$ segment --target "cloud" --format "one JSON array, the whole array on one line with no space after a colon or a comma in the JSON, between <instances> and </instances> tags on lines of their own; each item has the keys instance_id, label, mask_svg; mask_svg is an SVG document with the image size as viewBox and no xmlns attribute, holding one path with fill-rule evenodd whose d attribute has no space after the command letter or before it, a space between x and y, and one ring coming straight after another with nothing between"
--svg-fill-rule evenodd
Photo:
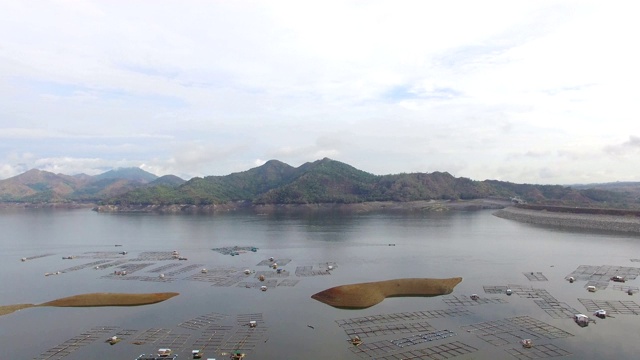
<instances>
[{"instance_id":1,"label":"cloud","mask_svg":"<svg viewBox=\"0 0 640 360\"><path fill-rule=\"evenodd\" d=\"M447 171L475 179L493 177L522 182L573 182L574 177L591 177L590 182L633 177L628 170L640 165L634 157L637 139L619 140L640 132L634 96L640 73L636 70L640 55L632 45L639 26L630 5L563 1L516 3L509 1L474 2L360 1L153 2L144 0L132 3L90 1L42 2L35 5L18 2L0 3L0 95L0 155L3 177L40 158L44 167L95 171L96 166L142 164L159 175L171 173L184 177L227 174L257 165L256 159L277 159L296 165L327 156L378 174L413 171ZM33 160L10 159L10 153L32 153Z\"/></svg>"},{"instance_id":2,"label":"cloud","mask_svg":"<svg viewBox=\"0 0 640 360\"><path fill-rule=\"evenodd\" d=\"M631 154L636 153L640 151L640 137L631 135L628 140L624 142L619 144L606 146L603 151L607 154L617 156L625 156Z\"/></svg>"}]
</instances>

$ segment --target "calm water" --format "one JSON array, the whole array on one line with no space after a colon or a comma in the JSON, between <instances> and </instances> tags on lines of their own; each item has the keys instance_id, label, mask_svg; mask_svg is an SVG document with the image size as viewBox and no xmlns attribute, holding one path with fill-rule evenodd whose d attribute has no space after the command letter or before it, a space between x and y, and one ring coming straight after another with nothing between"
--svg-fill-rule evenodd
<instances>
[{"instance_id":1,"label":"calm water","mask_svg":"<svg viewBox=\"0 0 640 360\"><path fill-rule=\"evenodd\" d=\"M32 359L94 327L111 326L140 332L153 328L169 329L172 333L188 335L187 341L171 347L179 351L179 359L188 359L191 348L203 332L176 326L182 322L210 313L224 314L233 323L238 315L261 313L265 335L252 343L246 359L361 359L350 348L345 331L335 322L342 319L396 313L452 309L443 299L476 293L483 297L502 299L507 302L462 307L470 312L468 316L433 319L428 323L437 329L453 330L457 335L449 339L434 341L429 347L456 340L479 350L456 359L515 359L505 350L520 347L515 343L495 346L466 331L461 326L527 315L570 333L571 337L535 340L537 344L551 344L569 353L571 359L636 358L640 346L637 342L640 320L639 315L616 315L581 329L570 319L554 319L531 300L515 295L485 294L482 287L515 284L545 289L559 301L591 316L577 298L640 302L639 298L611 288L590 294L584 289L585 282L568 283L563 279L580 265L640 266L630 259L640 258L640 237L601 233L574 232L517 223L492 216L491 211L405 215L394 214L279 216L262 216L251 214L232 214L217 216L167 216L143 214L129 215L98 214L89 210L5 210L0 210L0 304L39 303L75 294L95 292L180 292L179 296L162 303L138 307L74 308L30 308L0 318L0 359ZM199 270L176 275L174 282L127 281L101 278L114 271L89 268L48 277L43 274L96 261L88 258L64 260L60 257L91 252L127 251L129 260L144 251L166 251L178 250L189 259L180 265L201 264L208 269L225 268L268 270L255 265L271 256L292 261L283 267L291 273L290 279L300 281L294 286L279 286L265 292L236 286L212 286L209 282L185 280ZM455 277L464 277L453 294L443 297L419 298L392 298L365 310L341 310L330 307L309 298L313 294L335 285L409 277ZM141 353L154 352L162 343L131 344L134 335L113 346L103 343L109 334L70 353L65 359L134 359ZM296 277L294 273L297 266L317 266L326 262L336 263L336 268L331 275ZM210 249L226 246L255 246L260 250L233 256L223 255ZM550 281L529 281L522 272L542 272ZM156 261L152 265L135 273L141 276L158 276L147 271L172 261ZM56 254L23 262L19 259L45 254ZM398 339L409 334L397 334L375 339ZM209 352L204 358L228 358ZM634 280L624 285L639 286L640 280Z\"/></svg>"}]
</instances>

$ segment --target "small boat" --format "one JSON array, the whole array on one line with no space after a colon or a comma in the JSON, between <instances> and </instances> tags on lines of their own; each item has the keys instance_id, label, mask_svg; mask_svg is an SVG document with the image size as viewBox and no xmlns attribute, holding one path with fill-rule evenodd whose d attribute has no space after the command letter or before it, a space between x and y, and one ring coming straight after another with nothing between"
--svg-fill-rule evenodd
<instances>
[{"instance_id":1,"label":"small boat","mask_svg":"<svg viewBox=\"0 0 640 360\"><path fill-rule=\"evenodd\" d=\"M619 276L614 276L609 279L615 282L619 282L624 283L626 281L623 277Z\"/></svg>"},{"instance_id":2,"label":"small boat","mask_svg":"<svg viewBox=\"0 0 640 360\"><path fill-rule=\"evenodd\" d=\"M163 279L165 276L165 275L161 273L160 275L159 273L159 278Z\"/></svg>"},{"instance_id":3,"label":"small boat","mask_svg":"<svg viewBox=\"0 0 640 360\"><path fill-rule=\"evenodd\" d=\"M169 348L160 348L157 353L158 357L168 357L172 355L172 350Z\"/></svg>"},{"instance_id":4,"label":"small boat","mask_svg":"<svg viewBox=\"0 0 640 360\"><path fill-rule=\"evenodd\" d=\"M177 359L178 355L176 354L172 355L162 356L151 355L141 354L135 359L138 360L173 360Z\"/></svg>"},{"instance_id":5,"label":"small boat","mask_svg":"<svg viewBox=\"0 0 640 360\"><path fill-rule=\"evenodd\" d=\"M331 265L330 264L327 268L327 270L333 270L334 267Z\"/></svg>"},{"instance_id":6,"label":"small boat","mask_svg":"<svg viewBox=\"0 0 640 360\"><path fill-rule=\"evenodd\" d=\"M633 291L630 287L627 292L628 295L633 295Z\"/></svg>"},{"instance_id":7,"label":"small boat","mask_svg":"<svg viewBox=\"0 0 640 360\"><path fill-rule=\"evenodd\" d=\"M589 317L583 314L575 314L574 316L574 320L579 326L584 327L588 326L588 325L590 321Z\"/></svg>"},{"instance_id":8,"label":"small boat","mask_svg":"<svg viewBox=\"0 0 640 360\"><path fill-rule=\"evenodd\" d=\"M23 262L27 261L27 259L28 258L24 257L22 258L21 259L22 263Z\"/></svg>"},{"instance_id":9,"label":"small boat","mask_svg":"<svg viewBox=\"0 0 640 360\"><path fill-rule=\"evenodd\" d=\"M249 269L245 269L244 272L244 274L249 275L251 272L251 270Z\"/></svg>"},{"instance_id":10,"label":"small boat","mask_svg":"<svg viewBox=\"0 0 640 360\"><path fill-rule=\"evenodd\" d=\"M512 295L512 291L509 287L506 291L506 295L510 295L508 296Z\"/></svg>"},{"instance_id":11,"label":"small boat","mask_svg":"<svg viewBox=\"0 0 640 360\"><path fill-rule=\"evenodd\" d=\"M274 258L273 257L269 257L269 261L273 262L274 260Z\"/></svg>"},{"instance_id":12,"label":"small boat","mask_svg":"<svg viewBox=\"0 0 640 360\"><path fill-rule=\"evenodd\" d=\"M232 353L230 357L231 359L235 360L239 360L244 358L245 356L245 354L238 351Z\"/></svg>"},{"instance_id":13,"label":"small boat","mask_svg":"<svg viewBox=\"0 0 640 360\"><path fill-rule=\"evenodd\" d=\"M205 274L209 271L205 268L203 268L202 270L201 268L201 273Z\"/></svg>"},{"instance_id":14,"label":"small boat","mask_svg":"<svg viewBox=\"0 0 640 360\"><path fill-rule=\"evenodd\" d=\"M573 277L569 277L568 280L571 284L572 283L575 281L575 278Z\"/></svg>"},{"instance_id":15,"label":"small boat","mask_svg":"<svg viewBox=\"0 0 640 360\"><path fill-rule=\"evenodd\" d=\"M272 266L273 269L277 269L278 265L277 263L273 263Z\"/></svg>"},{"instance_id":16,"label":"small boat","mask_svg":"<svg viewBox=\"0 0 640 360\"><path fill-rule=\"evenodd\" d=\"M355 335L354 337L349 340L352 345L357 346L361 345L363 341L362 341L358 335Z\"/></svg>"},{"instance_id":17,"label":"small boat","mask_svg":"<svg viewBox=\"0 0 640 360\"><path fill-rule=\"evenodd\" d=\"M267 290L267 286L262 286L260 287L261 291L266 291Z\"/></svg>"},{"instance_id":18,"label":"small boat","mask_svg":"<svg viewBox=\"0 0 640 360\"><path fill-rule=\"evenodd\" d=\"M605 310L601 309L600 309L595 312L594 311L594 316L595 316L602 319L606 318L607 314Z\"/></svg>"},{"instance_id":19,"label":"small boat","mask_svg":"<svg viewBox=\"0 0 640 360\"><path fill-rule=\"evenodd\" d=\"M524 348L532 348L533 344L532 340L530 339L522 339L520 342Z\"/></svg>"},{"instance_id":20,"label":"small boat","mask_svg":"<svg viewBox=\"0 0 640 360\"><path fill-rule=\"evenodd\" d=\"M265 276L262 274L261 274L258 279L260 280L258 281L265 281Z\"/></svg>"},{"instance_id":21,"label":"small boat","mask_svg":"<svg viewBox=\"0 0 640 360\"><path fill-rule=\"evenodd\" d=\"M597 288L595 286L589 285L591 286L587 286L587 291L592 292L596 292Z\"/></svg>"},{"instance_id":22,"label":"small boat","mask_svg":"<svg viewBox=\"0 0 640 360\"><path fill-rule=\"evenodd\" d=\"M474 301L479 299L479 296L476 294L472 294L470 297L470 299L474 300Z\"/></svg>"},{"instance_id":23,"label":"small boat","mask_svg":"<svg viewBox=\"0 0 640 360\"><path fill-rule=\"evenodd\" d=\"M122 340L116 336L111 336L107 341L110 345L114 345Z\"/></svg>"},{"instance_id":24,"label":"small boat","mask_svg":"<svg viewBox=\"0 0 640 360\"><path fill-rule=\"evenodd\" d=\"M249 321L249 324L248 324L250 328L254 328L257 327L257 321Z\"/></svg>"},{"instance_id":25,"label":"small boat","mask_svg":"<svg viewBox=\"0 0 640 360\"><path fill-rule=\"evenodd\" d=\"M202 351L198 349L193 349L191 353L192 353L192 358L195 359L200 359L204 355Z\"/></svg>"}]
</instances>

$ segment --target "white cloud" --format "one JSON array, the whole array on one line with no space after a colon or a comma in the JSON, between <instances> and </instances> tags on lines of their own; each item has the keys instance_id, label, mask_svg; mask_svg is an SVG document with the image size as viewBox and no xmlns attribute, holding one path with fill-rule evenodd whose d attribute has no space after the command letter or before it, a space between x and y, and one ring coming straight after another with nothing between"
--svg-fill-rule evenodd
<instances>
[{"instance_id":1,"label":"white cloud","mask_svg":"<svg viewBox=\"0 0 640 360\"><path fill-rule=\"evenodd\" d=\"M182 3L141 1L133 3L85 1L2 2L0 10L0 177L12 176L26 165L90 172L100 167L141 164L159 175L171 173L184 177L226 174L256 166L256 159L276 158L295 166L327 156L378 174L417 171L446 171L473 179L496 178L515 182L575 183L577 178L590 182L637 179L630 169L639 165L625 141L640 136L635 86L640 80L640 56L634 46L639 28L630 4L580 1L521 2L503 1L398 2L378 1L257 1L211 2L191 0ZM32 153L33 159L25 162L9 154Z\"/></svg>"}]
</instances>

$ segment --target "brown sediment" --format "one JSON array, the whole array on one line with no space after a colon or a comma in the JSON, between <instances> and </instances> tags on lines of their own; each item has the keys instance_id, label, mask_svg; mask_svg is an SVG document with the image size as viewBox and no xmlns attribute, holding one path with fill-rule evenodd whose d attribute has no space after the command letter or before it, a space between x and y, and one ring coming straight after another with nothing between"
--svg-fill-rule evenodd
<instances>
[{"instance_id":1,"label":"brown sediment","mask_svg":"<svg viewBox=\"0 0 640 360\"><path fill-rule=\"evenodd\" d=\"M15 304L17 305L12 305L0 306L0 316L9 314L19 310L36 306L37 305L31 304Z\"/></svg>"},{"instance_id":2,"label":"brown sediment","mask_svg":"<svg viewBox=\"0 0 640 360\"><path fill-rule=\"evenodd\" d=\"M23 304L0 306L0 316L12 313L18 310L26 308L39 306L72 307L89 307L112 306L136 306L152 304L164 301L180 294L173 292L166 292L164 293L141 293L137 294L127 293L93 293L77 295L51 301L37 305L31 304Z\"/></svg>"},{"instance_id":3,"label":"brown sediment","mask_svg":"<svg viewBox=\"0 0 640 360\"><path fill-rule=\"evenodd\" d=\"M180 294L170 292L164 293L142 293L138 294L124 293L94 293L77 295L55 300L38 305L39 306L74 307L86 307L109 306L136 306L156 303L164 301Z\"/></svg>"},{"instance_id":4,"label":"brown sediment","mask_svg":"<svg viewBox=\"0 0 640 360\"><path fill-rule=\"evenodd\" d=\"M435 296L448 294L452 292L454 287L463 280L460 276L453 278L440 279L428 278L409 278L345 285L334 287L315 294L310 297L314 299L334 307L357 309L366 308L377 304L389 297L414 296Z\"/></svg>"}]
</instances>

